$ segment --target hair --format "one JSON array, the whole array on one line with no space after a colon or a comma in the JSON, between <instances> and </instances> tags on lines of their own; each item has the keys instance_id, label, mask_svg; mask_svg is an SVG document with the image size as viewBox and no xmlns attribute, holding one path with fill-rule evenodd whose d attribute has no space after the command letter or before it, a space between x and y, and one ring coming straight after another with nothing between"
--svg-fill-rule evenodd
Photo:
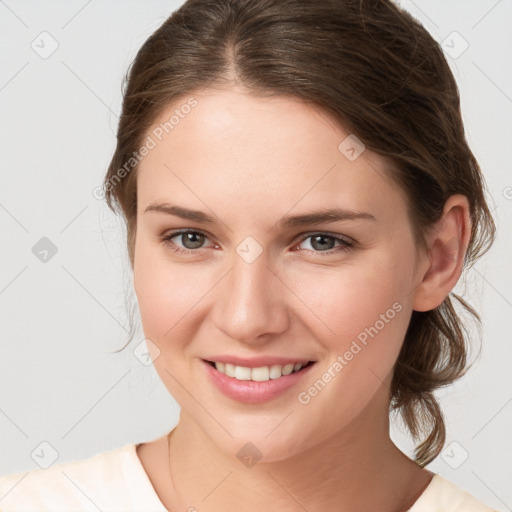
<instances>
[{"instance_id":1,"label":"hair","mask_svg":"<svg viewBox=\"0 0 512 512\"><path fill-rule=\"evenodd\" d=\"M118 208L126 221L128 254L133 269L137 206L137 162L133 158L155 120L169 104L206 88L238 84L254 95L287 95L327 113L362 141L367 148L390 159L394 163L389 175L405 194L412 227L419 246L424 246L425 232L441 217L446 200L453 194L462 194L468 198L472 225L469 244L464 261L465 270L490 248L495 236L495 226L485 198L485 184L478 164L466 140L461 114L458 87L440 46L417 20L389 0L187 0L142 44L123 81L123 104L117 132L117 145L103 183L106 202L114 214ZM432 461L442 450L446 436L444 417L433 391L453 382L466 373L469 334L455 307L456 303L479 322L480 318L474 309L458 295L450 293L441 305L430 311L413 313L395 366L391 385L389 411L399 412L415 441L424 440L414 449L415 461L422 467Z\"/></svg>"}]
</instances>

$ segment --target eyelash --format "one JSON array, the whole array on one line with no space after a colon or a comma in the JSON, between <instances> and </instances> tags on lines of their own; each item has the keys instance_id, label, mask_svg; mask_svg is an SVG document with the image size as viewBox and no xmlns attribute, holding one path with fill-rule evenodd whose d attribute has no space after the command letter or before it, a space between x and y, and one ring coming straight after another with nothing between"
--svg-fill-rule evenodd
<instances>
[{"instance_id":1,"label":"eyelash","mask_svg":"<svg viewBox=\"0 0 512 512\"><path fill-rule=\"evenodd\" d=\"M325 251L317 251L306 249L304 249L322 256L332 256L333 254L342 253L350 250L354 246L354 242L349 239L323 232L311 232L304 235L296 245L299 245L309 238L316 236L322 236L331 238L344 244L344 247L335 248ZM199 248L194 250L181 248L172 242L171 239L178 235L189 233L200 234L208 238L207 234L199 230L183 229L181 230L176 230L165 234L160 237L162 243L170 247L173 252L181 254L196 254L205 248Z\"/></svg>"}]
</instances>

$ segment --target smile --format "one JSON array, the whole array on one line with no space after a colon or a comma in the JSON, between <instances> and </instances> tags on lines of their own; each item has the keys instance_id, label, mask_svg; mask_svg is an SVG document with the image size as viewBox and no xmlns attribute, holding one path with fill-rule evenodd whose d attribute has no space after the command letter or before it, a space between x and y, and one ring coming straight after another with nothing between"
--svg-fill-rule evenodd
<instances>
[{"instance_id":1,"label":"smile","mask_svg":"<svg viewBox=\"0 0 512 512\"><path fill-rule=\"evenodd\" d=\"M219 372L227 376L243 381L251 381L262 382L286 376L299 371L304 367L311 363L300 363L281 365L277 364L269 366L264 366L253 368L235 365L230 363L216 362L211 362Z\"/></svg>"},{"instance_id":2,"label":"smile","mask_svg":"<svg viewBox=\"0 0 512 512\"><path fill-rule=\"evenodd\" d=\"M299 390L305 386L300 384L317 362L305 360L293 362L293 360L283 360L279 365L278 361L267 358L245 361L241 359L225 357L231 361L218 361L216 357L211 360L202 360L203 367L206 371L209 380L225 397L238 402L253 404L259 404L276 399L287 391L300 386Z\"/></svg>"}]
</instances>

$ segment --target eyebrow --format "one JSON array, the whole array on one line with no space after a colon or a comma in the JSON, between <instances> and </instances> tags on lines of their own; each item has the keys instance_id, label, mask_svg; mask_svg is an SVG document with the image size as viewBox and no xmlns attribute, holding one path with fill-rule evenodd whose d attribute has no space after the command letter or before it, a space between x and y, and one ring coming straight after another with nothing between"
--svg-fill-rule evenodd
<instances>
[{"instance_id":1,"label":"eyebrow","mask_svg":"<svg viewBox=\"0 0 512 512\"><path fill-rule=\"evenodd\" d=\"M276 223L275 227L280 228L286 228L332 222L350 220L359 220L359 219L376 221L375 217L369 213L344 209L345 208L331 208L295 215L288 215L283 217ZM189 209L167 203L152 203L145 209L144 213L151 211L172 215L199 223L217 225L215 218L201 211Z\"/></svg>"}]
</instances>

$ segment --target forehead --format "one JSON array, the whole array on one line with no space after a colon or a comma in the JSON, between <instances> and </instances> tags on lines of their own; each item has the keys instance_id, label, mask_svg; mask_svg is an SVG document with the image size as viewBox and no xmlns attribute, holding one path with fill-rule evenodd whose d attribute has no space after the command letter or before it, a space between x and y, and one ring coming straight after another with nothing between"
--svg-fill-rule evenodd
<instances>
[{"instance_id":1,"label":"forehead","mask_svg":"<svg viewBox=\"0 0 512 512\"><path fill-rule=\"evenodd\" d=\"M391 161L361 146L361 142L320 109L305 104L290 96L258 97L235 89L225 90L220 89L194 94L175 101L164 110L145 136L153 140L154 146L139 164L138 180L139 214L151 201L181 199L201 210L210 203L228 210L244 209L263 216L271 209L275 214L283 213L296 205L306 209L324 205L358 209L372 209L373 213L404 207L400 192L390 178Z\"/></svg>"}]
</instances>

